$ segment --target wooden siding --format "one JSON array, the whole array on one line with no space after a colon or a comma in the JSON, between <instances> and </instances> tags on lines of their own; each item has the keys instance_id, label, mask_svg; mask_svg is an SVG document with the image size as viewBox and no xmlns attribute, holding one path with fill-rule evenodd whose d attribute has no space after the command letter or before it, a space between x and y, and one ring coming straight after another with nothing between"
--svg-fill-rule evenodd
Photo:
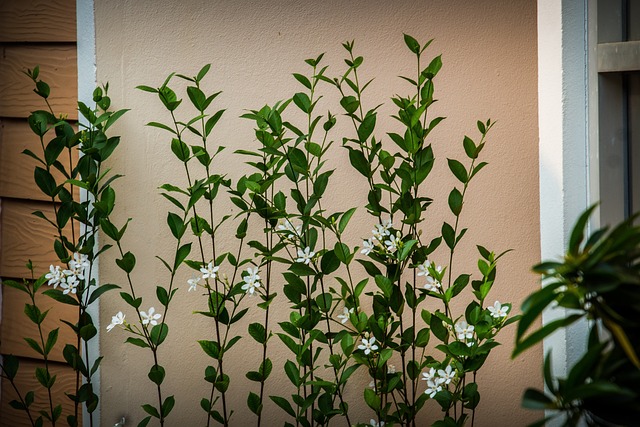
<instances>
[{"instance_id":1,"label":"wooden siding","mask_svg":"<svg viewBox=\"0 0 640 427\"><path fill-rule=\"evenodd\" d=\"M49 203L10 199L4 199L0 200L0 277L11 278L30 278L29 272L24 265L31 258L37 276L47 272L51 264L58 265L59 261L53 249L53 243L56 236L56 232L52 225L42 219L31 214L35 211L41 211L49 216L53 215L53 204ZM68 225L68 236L71 237L71 229ZM77 237L78 227L75 231Z\"/></svg>"},{"instance_id":2,"label":"wooden siding","mask_svg":"<svg viewBox=\"0 0 640 427\"><path fill-rule=\"evenodd\" d=\"M0 353L39 359L42 357L24 341L24 337L32 338L39 342L39 335L37 326L29 321L24 313L24 307L26 303L31 303L29 296L25 293L7 286L2 286L2 307L3 321L0 325ZM49 332L59 326L58 341L49 356L50 360L65 362L61 352L66 344L76 344L76 336L68 325L64 324L61 320L65 320L75 324L77 320L76 310L72 307L60 303L41 293L51 287L44 285L38 291L35 302L42 312L50 310L42 325L43 335L46 341ZM11 327L20 323L20 328Z\"/></svg>"},{"instance_id":3,"label":"wooden siding","mask_svg":"<svg viewBox=\"0 0 640 427\"><path fill-rule=\"evenodd\" d=\"M2 179L0 179L0 197L5 197L47 201L52 201L49 197L43 194L35 183L33 174L36 166L41 164L31 157L21 153L27 148L41 157L42 150L39 138L31 130L25 119L0 119L0 171L2 171ZM62 183L65 179L63 175L54 168L52 172L58 183ZM75 164L78 158L78 151L73 149L71 161ZM53 136L52 130L45 138L45 145ZM79 192L76 186L75 197L79 201Z\"/></svg>"},{"instance_id":4,"label":"wooden siding","mask_svg":"<svg viewBox=\"0 0 640 427\"><path fill-rule=\"evenodd\" d=\"M51 89L50 103L56 115L61 114L67 115L69 119L77 119L77 54L75 45L65 44L37 45L14 45L6 44L1 46L2 52L0 59L0 117L27 118L32 111L45 109L46 105L43 99L33 93L34 84L23 72L28 68L40 66L40 78L49 84Z\"/></svg>"},{"instance_id":5,"label":"wooden siding","mask_svg":"<svg viewBox=\"0 0 640 427\"><path fill-rule=\"evenodd\" d=\"M76 0L2 0L0 4L0 42L48 42L52 41L63 42L76 42Z\"/></svg>"},{"instance_id":6,"label":"wooden siding","mask_svg":"<svg viewBox=\"0 0 640 427\"><path fill-rule=\"evenodd\" d=\"M45 363L21 358L19 371L16 380L18 389L22 395L31 390L35 391L35 399L31 409L37 416L39 410L48 410L48 399L46 390L37 381L34 374L36 367L43 367ZM73 369L66 365L53 362L50 366L53 375L57 375L55 384L52 389L54 405L62 403L63 411L57 425L66 425L66 416L73 414L73 403L64 393L75 389L76 378ZM2 380L2 400L0 404L0 427L30 427L31 425L24 411L17 411L9 406L9 402L17 398L16 393L8 381ZM52 425L45 421L45 426Z\"/></svg>"}]
</instances>

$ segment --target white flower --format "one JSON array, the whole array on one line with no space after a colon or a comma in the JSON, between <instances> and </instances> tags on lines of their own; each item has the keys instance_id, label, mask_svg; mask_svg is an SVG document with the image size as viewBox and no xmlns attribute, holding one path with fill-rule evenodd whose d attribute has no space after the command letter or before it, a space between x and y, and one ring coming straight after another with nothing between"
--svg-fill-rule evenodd
<instances>
[{"instance_id":1,"label":"white flower","mask_svg":"<svg viewBox=\"0 0 640 427\"><path fill-rule=\"evenodd\" d=\"M68 276L67 278L60 283L60 288L64 289L63 294L67 294L71 293L76 294L77 290L77 287L79 283L76 277L74 276Z\"/></svg>"},{"instance_id":2,"label":"white flower","mask_svg":"<svg viewBox=\"0 0 640 427\"><path fill-rule=\"evenodd\" d=\"M385 230L389 230L393 226L391 218L382 221L381 225Z\"/></svg>"},{"instance_id":3,"label":"white flower","mask_svg":"<svg viewBox=\"0 0 640 427\"><path fill-rule=\"evenodd\" d=\"M375 337L372 337L368 339L364 338L362 339L362 343L358 347L359 350L363 350L365 355L369 355L372 351L374 351L378 350L378 346L375 344L376 340Z\"/></svg>"},{"instance_id":4,"label":"white flower","mask_svg":"<svg viewBox=\"0 0 640 427\"><path fill-rule=\"evenodd\" d=\"M111 324L107 326L107 332L110 332L115 326L124 324L125 315L120 311L114 316L112 316Z\"/></svg>"},{"instance_id":5,"label":"white flower","mask_svg":"<svg viewBox=\"0 0 640 427\"><path fill-rule=\"evenodd\" d=\"M386 424L382 421L378 423L373 419L371 419L369 425L372 427L382 427Z\"/></svg>"},{"instance_id":6,"label":"white flower","mask_svg":"<svg viewBox=\"0 0 640 427\"><path fill-rule=\"evenodd\" d=\"M388 240L385 240L384 244L386 245L386 249L391 253L395 253L398 248L401 242L400 234L399 232L394 236L395 235L390 235Z\"/></svg>"},{"instance_id":7,"label":"white flower","mask_svg":"<svg viewBox=\"0 0 640 427\"><path fill-rule=\"evenodd\" d=\"M390 229L392 225L391 219L389 219L384 221L383 220L381 224L377 224L373 230L372 229L373 238L381 242L383 241L385 237L390 235Z\"/></svg>"},{"instance_id":8,"label":"white flower","mask_svg":"<svg viewBox=\"0 0 640 427\"><path fill-rule=\"evenodd\" d=\"M248 293L251 297L256 290L260 287L260 277L258 274L258 267L252 268L250 267L246 269L247 275L245 275L243 279L245 283L241 289Z\"/></svg>"},{"instance_id":9,"label":"white flower","mask_svg":"<svg viewBox=\"0 0 640 427\"><path fill-rule=\"evenodd\" d=\"M494 305L493 306L489 306L488 309L490 312L492 317L497 318L505 317L508 315L509 307L505 305L501 305L499 301L495 301Z\"/></svg>"},{"instance_id":10,"label":"white flower","mask_svg":"<svg viewBox=\"0 0 640 427\"><path fill-rule=\"evenodd\" d=\"M448 385L455 377L457 372L453 369L451 365L449 365L443 370L441 369L437 371L438 374L443 383Z\"/></svg>"},{"instance_id":11,"label":"white flower","mask_svg":"<svg viewBox=\"0 0 640 427\"><path fill-rule=\"evenodd\" d=\"M57 266L50 265L50 272L45 275L45 278L48 279L48 286L53 285L55 289L56 288L64 278L61 268Z\"/></svg>"},{"instance_id":12,"label":"white flower","mask_svg":"<svg viewBox=\"0 0 640 427\"><path fill-rule=\"evenodd\" d=\"M350 316L350 314L354 312L354 308L349 309L346 307L344 307L343 312L342 314L337 315L337 318L342 322L340 323L344 324L349 320Z\"/></svg>"},{"instance_id":13,"label":"white flower","mask_svg":"<svg viewBox=\"0 0 640 427\"><path fill-rule=\"evenodd\" d=\"M276 231L283 232L287 235L288 238L292 238L300 235L301 229L301 225L294 226L289 219L280 219L276 227Z\"/></svg>"},{"instance_id":14,"label":"white flower","mask_svg":"<svg viewBox=\"0 0 640 427\"><path fill-rule=\"evenodd\" d=\"M315 254L315 252L311 251L309 247L306 247L304 250L298 249L297 253L298 255L298 259L297 257L296 262L300 262L308 265Z\"/></svg>"},{"instance_id":15,"label":"white flower","mask_svg":"<svg viewBox=\"0 0 640 427\"><path fill-rule=\"evenodd\" d=\"M194 291L196 290L201 278L200 276L195 276L190 279L187 280L188 285L189 283L189 288L188 290L189 292Z\"/></svg>"},{"instance_id":16,"label":"white flower","mask_svg":"<svg viewBox=\"0 0 640 427\"><path fill-rule=\"evenodd\" d=\"M148 314L146 312L142 311L141 310L140 315L142 319L142 324L145 325L151 324L152 325L158 325L157 320L161 318L162 315L158 313L155 313L155 308L150 306Z\"/></svg>"},{"instance_id":17,"label":"white flower","mask_svg":"<svg viewBox=\"0 0 640 427\"><path fill-rule=\"evenodd\" d=\"M361 253L365 255L369 255L374 248L375 245L374 244L372 239L370 238L368 239L363 241L363 248L361 251Z\"/></svg>"},{"instance_id":18,"label":"white flower","mask_svg":"<svg viewBox=\"0 0 640 427\"><path fill-rule=\"evenodd\" d=\"M425 260L423 263L417 266L418 271L417 276L430 276L430 274L428 270L431 265L431 263L429 260Z\"/></svg>"},{"instance_id":19,"label":"white flower","mask_svg":"<svg viewBox=\"0 0 640 427\"><path fill-rule=\"evenodd\" d=\"M213 262L209 262L206 268L201 268L200 271L202 274L202 278L205 279L209 278L214 279L216 279L217 275L217 271L219 270L219 266L214 266Z\"/></svg>"},{"instance_id":20,"label":"white flower","mask_svg":"<svg viewBox=\"0 0 640 427\"><path fill-rule=\"evenodd\" d=\"M435 369L436 368L431 367L429 371L425 373L423 371L422 376L423 376L422 380L429 381L433 381L436 377L437 373Z\"/></svg>"},{"instance_id":21,"label":"white flower","mask_svg":"<svg viewBox=\"0 0 640 427\"><path fill-rule=\"evenodd\" d=\"M394 374L396 373L396 369L395 365L391 364L388 364L387 369L387 374Z\"/></svg>"},{"instance_id":22,"label":"white flower","mask_svg":"<svg viewBox=\"0 0 640 427\"><path fill-rule=\"evenodd\" d=\"M424 286L424 289L434 292L441 288L441 282L437 280L430 276L426 277L427 282Z\"/></svg>"},{"instance_id":23,"label":"white flower","mask_svg":"<svg viewBox=\"0 0 640 427\"><path fill-rule=\"evenodd\" d=\"M437 382L432 380L427 380L427 389L425 390L425 394L428 394L430 398L433 398L438 392L442 390L442 386Z\"/></svg>"},{"instance_id":24,"label":"white flower","mask_svg":"<svg viewBox=\"0 0 640 427\"><path fill-rule=\"evenodd\" d=\"M468 325L466 321L462 320L455 324L455 330L457 334L457 337L459 340L472 339L473 337L474 326L470 325Z\"/></svg>"}]
</instances>

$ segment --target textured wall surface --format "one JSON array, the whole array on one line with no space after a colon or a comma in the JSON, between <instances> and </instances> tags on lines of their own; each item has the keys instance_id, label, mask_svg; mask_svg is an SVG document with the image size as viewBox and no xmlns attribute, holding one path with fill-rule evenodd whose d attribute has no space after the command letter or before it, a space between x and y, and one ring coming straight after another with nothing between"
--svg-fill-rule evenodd
<instances>
[{"instance_id":1,"label":"textured wall surface","mask_svg":"<svg viewBox=\"0 0 640 427\"><path fill-rule=\"evenodd\" d=\"M288 97L300 89L290 73L309 71L303 60L324 52L330 76L344 71L342 41L356 39L356 53L366 58L360 75L375 79L365 95L370 108L380 103L377 134L381 137L398 127L388 116L395 112L388 96L407 93L407 85L396 76L414 72L413 58L403 45L403 31L423 41L435 38L427 54L443 53L444 66L436 81L436 103L433 114L448 117L431 136L437 160L428 194L436 200L422 229L425 234L434 233L449 214L445 199L453 182L444 158L464 156L461 145L464 134L477 135L475 120L490 118L497 121L484 154L489 164L471 186L461 222L470 229L457 256L456 272L472 269L476 261L475 242L499 251L511 248L515 250L503 258L492 297L518 305L538 284L529 267L539 260L536 16L535 2L502 0L459 2L445 0L415 1L239 1L95 0L98 82L109 81L115 108L132 108L114 131L124 136L119 150L112 158L113 171L127 175L116 183L118 222L133 218L124 245L137 255L138 265L134 273L145 308L155 303L155 285L168 281L164 269L154 255L169 256L174 245L164 221L169 204L158 193L158 186L166 182L184 182L183 170L172 156L166 134L143 125L170 119L152 95L134 90L137 85L159 86L172 70L193 76L205 62L214 64L204 86L208 91L223 90L215 103L228 110L215 132L215 141L229 147L218 159L218 170L235 180L244 169L232 150L253 145L252 124L238 117L244 112ZM205 300L186 291L187 270L179 275L180 290L175 297L168 320L172 332L159 354L168 372L164 387L178 402L168 425L203 425L204 416L198 403L209 391L202 378L207 361L196 342L212 333L211 324L190 313L203 307ZM514 362L509 358L515 330L511 327L502 334L503 346L495 350L478 379L482 398L475 425L523 426L540 415L520 409L520 398L525 387L540 386L541 349L533 349ZM123 343L125 334L117 330L101 334L102 364L102 425L109 426L126 414L132 425L143 417L139 404L156 399L146 374L152 362L150 352ZM228 356L234 426L252 425L252 416L245 405L247 392L256 388L243 375L258 366L258 346L249 339L241 341ZM323 203L342 211L366 200L365 181L351 170L345 152L337 149L333 159L337 171ZM354 421L369 421L371 414L362 401L360 385L366 387L368 380L355 377L350 399ZM101 282L123 284L125 278L113 263L113 252L101 262ZM115 292L101 300L101 324L108 324L113 313L126 308ZM351 222L350 245L370 234L371 219L362 213ZM269 380L266 393L288 394L289 382L282 374ZM335 90L326 85L320 111L339 111ZM278 371L290 354L274 340L274 371ZM282 425L282 412L269 401L265 409L271 425ZM353 131L341 116L332 138L338 142ZM274 305L274 316L281 320L285 305ZM445 265L444 253L435 253L434 260ZM437 405L431 401L426 412L439 413ZM232 245L230 229L220 241ZM232 204L219 204L218 209L234 211Z\"/></svg>"}]
</instances>

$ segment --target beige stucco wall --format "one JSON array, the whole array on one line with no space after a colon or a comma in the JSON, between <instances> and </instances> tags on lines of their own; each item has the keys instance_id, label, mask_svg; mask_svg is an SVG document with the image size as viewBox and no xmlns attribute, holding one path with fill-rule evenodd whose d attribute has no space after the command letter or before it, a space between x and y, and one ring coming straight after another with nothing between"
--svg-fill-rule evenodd
<instances>
[{"instance_id":1,"label":"beige stucco wall","mask_svg":"<svg viewBox=\"0 0 640 427\"><path fill-rule=\"evenodd\" d=\"M134 274L145 308L155 304L155 284L166 284L166 272L154 255L169 256L174 243L164 223L169 204L156 191L160 183L184 181L182 169L172 156L165 133L144 126L145 122L168 120L154 96L133 89L140 84L159 86L170 71L194 75L205 62L214 64L204 88L224 91L216 102L228 111L216 131L216 140L229 148L221 156L220 171L236 179L242 172L242 165L230 152L254 143L250 123L238 118L242 111L289 97L298 89L291 72L308 72L303 60L324 51L330 75L344 70L342 42L355 38L357 53L364 56L363 76L376 78L367 92L370 107L385 101L380 111L378 136L395 128L392 120L385 117L394 112L388 97L407 88L396 76L413 71L413 59L404 46L403 31L421 40L436 38L428 52L443 53L444 65L436 84L438 102L433 114L448 116L431 138L439 161L434 171L430 195L437 199L423 232L435 232L447 214L446 197L451 182L444 158L463 155L460 143L464 134L474 132L476 118L497 120L484 155L490 164L473 183L463 216L463 225L471 228L455 269L472 268L476 259L475 242L499 251L514 248L501 265L493 296L516 306L538 285L528 268L539 259L536 44L535 2L522 0L447 1L274 1L270 2L183 0L95 0L98 81L109 82L115 107L132 109L115 129L124 138L110 165L126 177L117 182L117 220L133 218L124 245L137 255L138 264ZM206 360L196 342L211 333L211 324L191 312L203 307L204 299L186 291L186 270L179 277L180 288L169 313L171 333L159 356L167 369L166 394L175 394L178 402L169 426L203 425L204 416L198 401L209 392L202 378ZM482 398L476 421L477 426L522 426L541 415L520 409L521 392L528 386L540 387L541 350L536 348L514 362L509 359L514 333L513 326L502 335L503 346L494 351L478 380ZM108 427L125 414L132 426L142 418L141 403L154 402L155 389L146 376L151 360L150 352L123 343L125 335L118 330L101 334L102 364L102 423ZM244 378L245 371L257 368L259 347L248 338L228 355L234 425L251 425L253 417L246 408L246 395L256 387ZM325 205L342 211L364 200L364 182L349 169L345 153L337 150L332 190L327 193ZM101 301L101 323L106 326L115 312L124 309L130 319L135 315L113 292ZM123 283L123 276L114 264L112 252L101 261L100 279L104 283ZM360 389L349 396L354 420L368 422L372 415L362 402ZM361 215L354 218L350 244L357 244L371 229L370 217ZM267 393L284 394L290 385L282 374L269 380ZM274 370L278 372L289 353L274 339ZM268 425L282 425L282 412L267 402ZM326 104L338 113L337 98L332 89L325 86ZM339 141L350 128L339 124L333 138ZM354 379L360 387L369 381ZM439 414L436 403L427 406ZM233 209L228 203L218 208Z\"/></svg>"}]
</instances>

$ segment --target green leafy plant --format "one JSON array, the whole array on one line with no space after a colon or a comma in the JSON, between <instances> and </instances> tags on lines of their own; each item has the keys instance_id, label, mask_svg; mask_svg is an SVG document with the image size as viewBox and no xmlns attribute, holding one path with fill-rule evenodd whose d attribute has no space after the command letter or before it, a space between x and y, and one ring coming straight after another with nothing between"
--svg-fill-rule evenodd
<instances>
[{"instance_id":1,"label":"green leafy plant","mask_svg":"<svg viewBox=\"0 0 640 427\"><path fill-rule=\"evenodd\" d=\"M111 101L107 94L108 85L93 92L94 107L90 108L82 102L78 102L78 112L85 119L78 124L79 130L65 117L56 116L49 103L50 89L47 83L39 79L39 66L25 72L35 85L34 92L46 102L47 110L34 111L28 118L29 127L39 138L42 151L39 155L27 149L24 153L39 162L34 171L35 182L42 193L51 199L52 212L37 211L33 214L49 223L55 231L54 249L61 265L51 265L48 273L36 279L33 275L34 268L29 260L27 267L31 272L33 283L8 281L2 283L28 294L31 301L25 305L25 314L38 328L39 335L36 339L29 337L24 338L30 347L44 359L44 367L36 368L35 376L39 384L47 390L49 411L42 411L35 419L29 408L34 400L34 391L28 391L10 404L16 409L24 410L33 426L41 426L45 418L54 427L63 413L60 402L53 402L51 390L57 379L50 371L49 356L57 342L59 327L49 331L46 340L41 326L48 313L39 308L36 299L37 290L46 284L52 287L42 293L58 302L78 309L76 323L62 321L75 332L76 344L66 344L62 352L65 362L74 369L76 376L73 393L66 394L74 403L74 413L68 416L66 421L69 426L77 426L82 405L89 412L89 425L93 426L94 420L93 413L100 402L92 381L103 358L90 354L89 342L98 334L88 309L103 293L119 287L113 284L100 284L96 282L94 264L98 258L110 245L98 246L97 234L114 208L115 193L110 184L119 177L101 166L119 144L119 136L108 137L106 132L127 110L109 111ZM18 367L17 359L8 357L2 369L5 377L13 383ZM87 197L79 200L73 187L83 189ZM77 163L72 162L74 149L81 153ZM58 171L63 177L63 182L57 181L52 172Z\"/></svg>"},{"instance_id":2,"label":"green leafy plant","mask_svg":"<svg viewBox=\"0 0 640 427\"><path fill-rule=\"evenodd\" d=\"M460 271L457 252L466 233L461 216L470 184L487 163L480 160L493 121L476 121L478 137L461 137L465 159L446 159L453 183L446 202L451 215L441 219L440 233L424 237L422 225L434 200L430 195L429 177L438 159L430 135L444 118L431 115L435 80L442 67L441 55L423 61L428 46L405 34L404 42L416 61L415 75L401 77L408 85L408 96L394 96L396 130L383 136L376 132L379 106L366 109L365 91L371 82L360 83L364 58L355 54L353 41L345 43L347 70L331 78L321 56L305 60L309 72L292 74L300 89L287 99L243 114L253 124L257 149L247 143L234 153L251 171L232 183L215 157L225 148L213 142L214 131L225 110L212 107L220 92L207 93L201 83L211 69L207 64L194 76L171 73L159 87L139 85L138 89L157 96L167 115L147 125L164 131L173 154L184 169L187 184L162 183L161 194L170 204L166 225L175 242L173 259L158 259L168 270L167 284L156 287L159 312L152 306L145 312L135 279L136 256L123 248L128 221L118 226L111 221L116 196L97 166L85 159L104 160L104 147L115 147L103 133L123 113L96 113L80 107L95 133L82 148L89 174L69 175L67 184L83 187L91 196L82 216L72 204L71 217L87 224L77 244L68 243L61 234L58 245L71 263L69 251L86 255L88 264L109 245L92 254L97 229L113 240L120 256L116 261L129 288L119 294L137 315L131 323L120 310L106 330L123 329L127 335L126 342L150 351L152 363L147 375L157 391L157 403L141 405L147 415L137 426L144 427L154 419L163 427L177 400L162 387L167 373L157 353L168 336L167 312L177 290L177 271L184 263L196 273L187 282L190 291L199 291L207 302L207 309L196 313L212 320L212 336L198 341L204 353L214 361L203 372L211 392L200 400L208 423L230 424L236 406L226 397L233 380L225 372L229 352L244 335L250 336L261 353L260 363L245 374L256 386L248 391L246 404L259 426L265 424L263 414L268 404L287 415L286 426L325 426L331 424L358 425L346 397L352 375L369 375L372 384L360 394L372 413L369 425L418 426L420 414L433 399L443 412L435 427L473 425L481 394L475 377L497 343L496 334L519 317L510 315L511 304L487 299L496 279L499 255L479 244L478 272ZM334 207L324 197L335 190L330 153L346 153L354 170L368 185L366 211L374 228L358 247L349 223L360 207ZM85 301L90 278L85 288L78 287L79 300L55 293L60 302L75 302L81 309L81 322L73 326L82 339L90 339ZM339 115L318 112L323 89L340 93ZM263 321L250 323L245 333L231 327L252 310L260 310ZM222 226L227 229L234 224L237 247L221 246L218 237ZM283 369L291 389L268 387L273 369ZM270 354L277 345L289 351L283 366L275 366ZM270 308L275 298L282 298L289 311L275 318ZM226 197L239 209L235 216L219 213ZM335 125L342 116L353 128L346 134L338 134ZM98 90L93 97L103 111L109 106L107 95ZM55 196L56 185L47 175L38 185ZM174 89L176 81L186 82L185 98ZM10 357L6 377L14 378L14 362ZM103 285L92 292L111 289L116 285ZM53 265L47 281L59 274ZM91 388L90 405L98 404ZM76 352L76 367L83 360ZM41 83L36 91L47 93ZM464 311L455 312L463 301ZM16 404L28 407L26 399ZM77 138L85 143L86 133Z\"/></svg>"},{"instance_id":3,"label":"green leafy plant","mask_svg":"<svg viewBox=\"0 0 640 427\"><path fill-rule=\"evenodd\" d=\"M640 384L640 361L638 357L640 346L640 324L637 320L640 306L640 229L635 223L637 215L610 229L606 227L593 232L587 237L588 220L597 206L592 206L580 216L571 234L567 252L562 261L546 261L534 266L534 271L543 277L544 287L527 298L523 304L523 314L518 326L514 357L559 329L565 328L581 319L589 319L591 323L587 351L571 368L566 378L553 378L550 354L545 358L544 369L546 391L529 389L524 393L523 406L533 409L543 409L556 412L535 425L542 425L551 418L564 417L564 425L576 426L583 422L591 426L634 426L640 414L640 402L638 392ZM567 317L555 320L534 331L529 331L543 311L551 306L558 306L570 310Z\"/></svg>"}]
</instances>

